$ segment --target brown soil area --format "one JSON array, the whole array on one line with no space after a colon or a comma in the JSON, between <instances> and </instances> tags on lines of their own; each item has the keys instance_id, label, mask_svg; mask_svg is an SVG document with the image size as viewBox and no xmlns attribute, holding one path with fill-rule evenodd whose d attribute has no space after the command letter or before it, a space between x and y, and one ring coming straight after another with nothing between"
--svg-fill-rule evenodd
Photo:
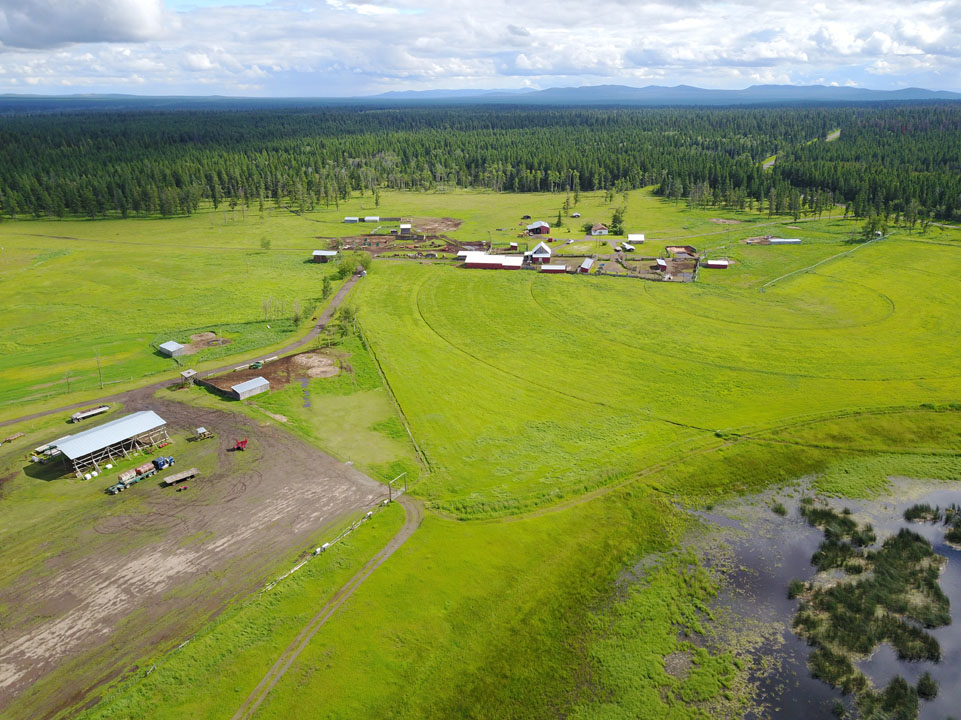
<instances>
[{"instance_id":1,"label":"brown soil area","mask_svg":"<svg viewBox=\"0 0 961 720\"><path fill-rule=\"evenodd\" d=\"M456 230L460 227L463 221L460 219L446 217L442 218L415 218L412 222L412 229L420 234L437 235Z\"/></svg>"},{"instance_id":2,"label":"brown soil area","mask_svg":"<svg viewBox=\"0 0 961 720\"><path fill-rule=\"evenodd\" d=\"M218 336L213 332L208 331L189 336L191 342L185 346L185 354L194 354L206 348L230 344L232 340Z\"/></svg>"},{"instance_id":3,"label":"brown soil area","mask_svg":"<svg viewBox=\"0 0 961 720\"><path fill-rule=\"evenodd\" d=\"M716 224L741 224L743 221L733 219L711 218L709 221Z\"/></svg>"},{"instance_id":4,"label":"brown soil area","mask_svg":"<svg viewBox=\"0 0 961 720\"><path fill-rule=\"evenodd\" d=\"M51 717L91 702L105 684L134 669L139 658L173 650L236 599L250 593L317 539L317 535L346 513L373 506L386 496L381 485L272 425L258 426L244 416L153 397L153 389L127 396L126 411L154 409L166 420L173 434L187 432L200 425L216 430L216 439L203 449L216 459L216 469L190 485L189 493L177 493L148 481L100 505L86 517L49 529L73 548L13 578L0 593L0 607L4 608L2 627L3 660L0 664L0 715L9 718ZM227 452L234 437L250 437L246 452Z\"/></svg>"},{"instance_id":5,"label":"brown soil area","mask_svg":"<svg viewBox=\"0 0 961 720\"><path fill-rule=\"evenodd\" d=\"M745 244L756 244L760 245L765 244L769 244L770 236L753 236L755 237L744 238L741 242Z\"/></svg>"},{"instance_id":6,"label":"brown soil area","mask_svg":"<svg viewBox=\"0 0 961 720\"><path fill-rule=\"evenodd\" d=\"M217 376L204 378L205 382L227 392L233 386L256 377L263 377L270 382L272 390L280 389L289 383L302 378L318 378L335 376L343 369L349 371L349 366L345 366L344 360L347 356L342 357L317 350L313 350L281 358L266 364L260 369L246 369Z\"/></svg>"}]
</instances>

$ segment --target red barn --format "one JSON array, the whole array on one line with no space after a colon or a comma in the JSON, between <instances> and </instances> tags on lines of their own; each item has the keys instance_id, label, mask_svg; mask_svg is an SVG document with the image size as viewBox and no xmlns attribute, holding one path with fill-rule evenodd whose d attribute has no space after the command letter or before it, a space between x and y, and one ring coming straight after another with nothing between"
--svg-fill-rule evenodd
<instances>
[{"instance_id":1,"label":"red barn","mask_svg":"<svg viewBox=\"0 0 961 720\"><path fill-rule=\"evenodd\" d=\"M537 221L527 226L527 230L531 235L540 234L548 234L550 231L550 226L545 222L541 221Z\"/></svg>"}]
</instances>

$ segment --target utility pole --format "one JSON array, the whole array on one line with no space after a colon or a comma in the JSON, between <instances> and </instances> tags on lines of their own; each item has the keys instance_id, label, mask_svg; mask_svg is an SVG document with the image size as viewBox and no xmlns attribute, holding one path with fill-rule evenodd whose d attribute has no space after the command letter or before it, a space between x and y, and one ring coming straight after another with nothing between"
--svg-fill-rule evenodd
<instances>
[{"instance_id":1,"label":"utility pole","mask_svg":"<svg viewBox=\"0 0 961 720\"><path fill-rule=\"evenodd\" d=\"M96 358L97 362L99 381L100 385L100 389L103 390L103 383L101 366L99 352Z\"/></svg>"}]
</instances>

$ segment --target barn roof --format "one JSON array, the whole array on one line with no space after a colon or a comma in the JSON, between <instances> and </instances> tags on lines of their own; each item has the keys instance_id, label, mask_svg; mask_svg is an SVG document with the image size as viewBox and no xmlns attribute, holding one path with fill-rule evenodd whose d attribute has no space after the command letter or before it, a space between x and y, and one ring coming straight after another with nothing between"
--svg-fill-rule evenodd
<instances>
[{"instance_id":1,"label":"barn roof","mask_svg":"<svg viewBox=\"0 0 961 720\"><path fill-rule=\"evenodd\" d=\"M592 230L607 229L608 229L607 226L602 223L596 223L592 226Z\"/></svg>"},{"instance_id":2,"label":"barn roof","mask_svg":"<svg viewBox=\"0 0 961 720\"><path fill-rule=\"evenodd\" d=\"M174 352L184 348L183 345L174 341L168 341L158 346L160 349L165 350L169 352Z\"/></svg>"},{"instance_id":3,"label":"barn roof","mask_svg":"<svg viewBox=\"0 0 961 720\"><path fill-rule=\"evenodd\" d=\"M165 425L165 421L152 411L140 411L73 435L69 435L53 443L67 458L73 460Z\"/></svg>"},{"instance_id":4,"label":"barn roof","mask_svg":"<svg viewBox=\"0 0 961 720\"><path fill-rule=\"evenodd\" d=\"M504 256L502 259L502 266L505 268L518 268L522 267L523 263L523 256Z\"/></svg>"},{"instance_id":5,"label":"barn roof","mask_svg":"<svg viewBox=\"0 0 961 720\"><path fill-rule=\"evenodd\" d=\"M579 269L586 270L590 270L594 263L594 258L586 258L581 264Z\"/></svg>"},{"instance_id":6,"label":"barn roof","mask_svg":"<svg viewBox=\"0 0 961 720\"><path fill-rule=\"evenodd\" d=\"M563 264L546 264L541 266L541 272L555 272L566 271L567 267Z\"/></svg>"},{"instance_id":7,"label":"barn roof","mask_svg":"<svg viewBox=\"0 0 961 720\"><path fill-rule=\"evenodd\" d=\"M238 384L231 387L231 390L239 394L244 392L266 386L269 387L269 381L261 376L259 376Z\"/></svg>"},{"instance_id":8,"label":"barn roof","mask_svg":"<svg viewBox=\"0 0 961 720\"><path fill-rule=\"evenodd\" d=\"M645 234L641 233L628 233L628 240L632 242L645 242Z\"/></svg>"},{"instance_id":9,"label":"barn roof","mask_svg":"<svg viewBox=\"0 0 961 720\"><path fill-rule=\"evenodd\" d=\"M337 251L333 250L313 250L313 256L321 256L332 257L337 255Z\"/></svg>"},{"instance_id":10,"label":"barn roof","mask_svg":"<svg viewBox=\"0 0 961 720\"><path fill-rule=\"evenodd\" d=\"M530 252L530 254L540 256L550 256L552 252L551 248L543 242L539 242Z\"/></svg>"},{"instance_id":11,"label":"barn roof","mask_svg":"<svg viewBox=\"0 0 961 720\"><path fill-rule=\"evenodd\" d=\"M531 230L541 228L543 227L550 228L549 224L543 221L536 221L526 226L528 230Z\"/></svg>"}]
</instances>

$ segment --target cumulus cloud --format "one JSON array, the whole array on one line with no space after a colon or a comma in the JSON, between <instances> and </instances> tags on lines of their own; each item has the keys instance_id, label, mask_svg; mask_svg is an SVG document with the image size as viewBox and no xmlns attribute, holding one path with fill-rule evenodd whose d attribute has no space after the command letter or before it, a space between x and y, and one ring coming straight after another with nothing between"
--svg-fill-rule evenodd
<instances>
[{"instance_id":1,"label":"cumulus cloud","mask_svg":"<svg viewBox=\"0 0 961 720\"><path fill-rule=\"evenodd\" d=\"M172 19L165 9L162 0L0 0L0 43L6 46L20 48L51 48L70 43L143 41L161 36Z\"/></svg>"},{"instance_id":2,"label":"cumulus cloud","mask_svg":"<svg viewBox=\"0 0 961 720\"><path fill-rule=\"evenodd\" d=\"M483 3L454 3L441 0L165 0L121 0L0 0L0 87L13 90L25 83L52 90L61 83L105 91L126 86L145 92L308 95L357 95L395 89L442 87L542 87L583 84L690 84L714 87L738 87L761 82L829 83L897 87L907 84L961 90L961 13L956 2L922 0L905 9L899 0L875 0L869 4L847 0L762 8L749 0L653 0L640 4L616 0L528 0L487 0Z\"/></svg>"}]
</instances>

